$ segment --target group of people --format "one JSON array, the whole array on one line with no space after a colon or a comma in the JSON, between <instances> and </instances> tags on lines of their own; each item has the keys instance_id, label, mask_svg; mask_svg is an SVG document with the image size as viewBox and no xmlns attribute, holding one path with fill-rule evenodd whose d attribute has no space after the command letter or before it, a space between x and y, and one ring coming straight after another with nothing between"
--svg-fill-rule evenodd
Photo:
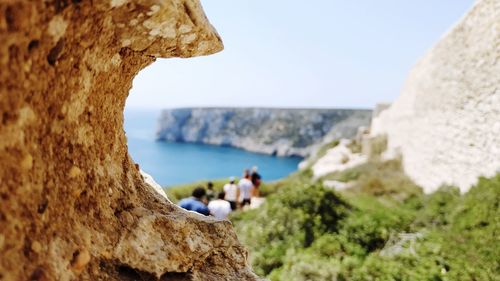
<instances>
[{"instance_id":1,"label":"group of people","mask_svg":"<svg viewBox=\"0 0 500 281\"><path fill-rule=\"evenodd\" d=\"M211 215L220 220L226 219L231 212L239 208L243 208L251 203L252 198L259 197L259 187L261 183L261 176L257 171L257 167L253 167L251 171L247 169L243 171L243 176L236 185L236 177L230 177L229 182L224 185L223 191L216 193L212 182L208 182L207 189L201 186L194 189L191 197L185 198L179 201L179 206L187 210L193 211L205 215Z\"/></svg>"}]
</instances>

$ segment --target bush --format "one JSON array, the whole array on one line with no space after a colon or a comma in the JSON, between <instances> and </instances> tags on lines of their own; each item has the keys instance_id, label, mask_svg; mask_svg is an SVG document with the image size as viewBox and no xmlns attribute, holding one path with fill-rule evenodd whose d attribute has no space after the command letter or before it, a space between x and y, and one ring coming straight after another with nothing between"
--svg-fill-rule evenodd
<instances>
[{"instance_id":1,"label":"bush","mask_svg":"<svg viewBox=\"0 0 500 281\"><path fill-rule=\"evenodd\" d=\"M365 249L366 253L382 249L391 235L408 230L412 217L403 212L398 212L393 210L382 208L375 210L364 210L351 214L346 220L342 222L342 229L341 234L349 240Z\"/></svg>"},{"instance_id":2,"label":"bush","mask_svg":"<svg viewBox=\"0 0 500 281\"><path fill-rule=\"evenodd\" d=\"M415 222L416 226L423 227L425 226L436 227L444 226L450 224L455 210L460 197L460 193L458 188L450 187L443 187L431 195L421 197L417 202L412 202L413 207L419 212L419 215Z\"/></svg>"},{"instance_id":3,"label":"bush","mask_svg":"<svg viewBox=\"0 0 500 281\"><path fill-rule=\"evenodd\" d=\"M301 181L289 181L268 198L264 206L259 209L237 214L234 218L234 224L241 240L250 250L252 263L256 272L273 280L409 280L460 280L500 280L499 260L500 246L497 239L500 232L500 175L490 179L483 179L465 195L461 196L456 188L445 187L428 196L414 191L415 185L398 174L398 164L394 162L381 164L373 162L358 168L360 182L355 192L347 192L340 195L319 185L308 185ZM398 233L419 232L423 237L412 242L412 251L407 250L397 251L390 255L381 255L381 250L389 246L387 242L390 238L398 240ZM404 194L404 199L398 194L398 190ZM399 184L404 186L399 189L395 188Z\"/></svg>"},{"instance_id":4,"label":"bush","mask_svg":"<svg viewBox=\"0 0 500 281\"><path fill-rule=\"evenodd\" d=\"M305 248L309 247L317 237L321 236L326 232L337 232L339 222L348 214L350 207L347 203L331 190L326 189L319 185L299 185L288 186L280 190L275 194L267 198L267 202L259 209L248 214L242 213L236 215L233 220L240 239L250 248L252 253L251 258L256 272L262 275L267 275L283 265L286 250Z\"/></svg>"},{"instance_id":5,"label":"bush","mask_svg":"<svg viewBox=\"0 0 500 281\"><path fill-rule=\"evenodd\" d=\"M372 195L378 197L389 197L401 201L405 201L414 197L418 197L422 195L422 190L410 179L405 175L399 159L385 161L381 161L376 159L372 159L366 163L341 172L336 172L326 176L326 179L330 179L345 182L354 182L354 186L350 191L359 193Z\"/></svg>"}]
</instances>

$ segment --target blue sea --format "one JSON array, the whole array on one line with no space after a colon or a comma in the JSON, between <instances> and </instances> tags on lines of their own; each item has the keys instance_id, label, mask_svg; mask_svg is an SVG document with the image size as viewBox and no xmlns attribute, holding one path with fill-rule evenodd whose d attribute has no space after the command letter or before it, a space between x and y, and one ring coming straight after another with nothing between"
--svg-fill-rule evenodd
<instances>
[{"instance_id":1,"label":"blue sea","mask_svg":"<svg viewBox=\"0 0 500 281\"><path fill-rule=\"evenodd\" d=\"M154 140L160 111L125 110L125 129L128 141L129 151L134 161L140 165L141 169L152 175L159 184L165 187L202 180L219 179L234 176L239 177L242 173L243 169L258 165L259 171L265 181L271 181L285 177L296 170L299 163L302 159L298 157L278 157L244 151L240 149L200 144L162 142Z\"/></svg>"}]
</instances>

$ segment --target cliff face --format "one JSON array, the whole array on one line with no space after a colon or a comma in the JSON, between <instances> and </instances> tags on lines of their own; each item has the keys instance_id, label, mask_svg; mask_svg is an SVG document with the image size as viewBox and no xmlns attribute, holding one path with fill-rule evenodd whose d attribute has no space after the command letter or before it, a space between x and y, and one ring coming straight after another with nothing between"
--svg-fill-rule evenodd
<instances>
[{"instance_id":1,"label":"cliff face","mask_svg":"<svg viewBox=\"0 0 500 281\"><path fill-rule=\"evenodd\" d=\"M389 150L398 150L402 155L405 172L428 192L435 191L441 184L452 184L460 187L464 193L477 181L478 176L493 176L500 168L500 0L483 0L477 2L471 11L432 49L420 60L410 74L401 95L390 108L374 119L372 126L372 134L387 134Z\"/></svg>"},{"instance_id":2,"label":"cliff face","mask_svg":"<svg viewBox=\"0 0 500 281\"><path fill-rule=\"evenodd\" d=\"M128 154L123 127L123 110L133 76L158 57L186 57L209 54L223 49L221 41L207 20L197 0L26 1L0 0L0 161L0 280L159 280L252 280L256 278L247 265L246 252L237 240L229 222L219 222L180 210L146 184Z\"/></svg>"},{"instance_id":3,"label":"cliff face","mask_svg":"<svg viewBox=\"0 0 500 281\"><path fill-rule=\"evenodd\" d=\"M317 109L277 109L255 108L186 108L182 109L163 110L159 122L158 139L169 141L194 142L218 145L232 146L255 152L285 156L295 155L302 156L307 156L315 146L326 137L330 139L354 137L359 126L366 126L370 123L371 110Z\"/></svg>"}]
</instances>

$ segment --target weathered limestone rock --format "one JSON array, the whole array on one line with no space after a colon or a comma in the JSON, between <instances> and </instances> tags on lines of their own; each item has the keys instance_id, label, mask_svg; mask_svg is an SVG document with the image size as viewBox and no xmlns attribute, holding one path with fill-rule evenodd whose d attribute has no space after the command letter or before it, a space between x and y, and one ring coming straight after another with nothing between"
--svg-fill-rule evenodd
<instances>
[{"instance_id":1,"label":"weathered limestone rock","mask_svg":"<svg viewBox=\"0 0 500 281\"><path fill-rule=\"evenodd\" d=\"M76 0L32 1L0 0L0 122L0 280L256 280L247 263L245 249L239 244L229 222L219 222L180 210L144 183L128 153L123 127L123 110L133 77L143 68L159 57L187 57L211 54L222 49L221 40L206 18L198 0Z\"/></svg>"},{"instance_id":2,"label":"weathered limestone rock","mask_svg":"<svg viewBox=\"0 0 500 281\"><path fill-rule=\"evenodd\" d=\"M332 148L328 149L324 156L323 156L318 159L312 164L311 168L314 178L320 178L325 176L331 173L336 172L342 171L358 166L367 162L369 156L358 153L353 153L348 146L352 140L342 139L338 145Z\"/></svg>"},{"instance_id":3,"label":"weathered limestone rock","mask_svg":"<svg viewBox=\"0 0 500 281\"><path fill-rule=\"evenodd\" d=\"M477 181L478 176L492 176L500 170L500 0L482 0L477 2L473 8L413 69L400 97L394 102L392 106L372 122L372 134L387 134L389 150L400 150L403 157L403 165L408 175L428 192L432 192L442 184L452 184L460 187L464 193Z\"/></svg>"}]
</instances>

